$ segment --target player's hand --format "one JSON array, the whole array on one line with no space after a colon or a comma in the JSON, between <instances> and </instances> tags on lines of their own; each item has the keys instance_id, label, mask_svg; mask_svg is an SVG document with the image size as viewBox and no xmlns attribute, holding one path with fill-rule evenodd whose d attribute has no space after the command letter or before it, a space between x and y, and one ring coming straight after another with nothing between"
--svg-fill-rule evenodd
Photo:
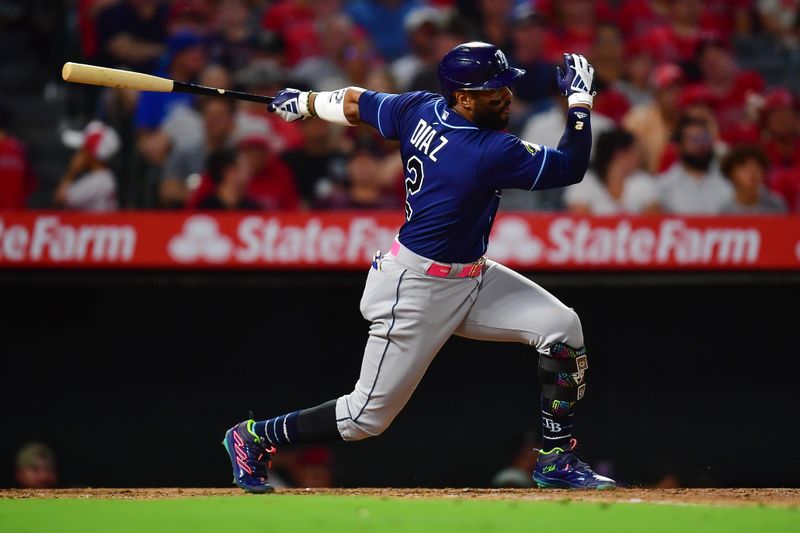
<instances>
[{"instance_id":1,"label":"player's hand","mask_svg":"<svg viewBox=\"0 0 800 533\"><path fill-rule=\"evenodd\" d=\"M273 100L268 106L268 111L276 113L287 122L292 122L304 119L312 116L308 108L308 98L310 93L291 88L286 88L278 92Z\"/></svg>"},{"instance_id":2,"label":"player's hand","mask_svg":"<svg viewBox=\"0 0 800 533\"><path fill-rule=\"evenodd\" d=\"M584 56L577 54L564 54L564 70L557 66L557 81L560 92L568 98L569 105L585 105L591 108L593 103L593 98L596 93L594 85L594 69L588 62Z\"/></svg>"}]
</instances>

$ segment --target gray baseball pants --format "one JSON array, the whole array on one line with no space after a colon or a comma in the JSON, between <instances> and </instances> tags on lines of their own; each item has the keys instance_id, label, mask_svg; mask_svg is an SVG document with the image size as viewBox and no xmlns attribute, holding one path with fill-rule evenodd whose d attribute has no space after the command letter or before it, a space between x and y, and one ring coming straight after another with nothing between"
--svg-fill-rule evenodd
<instances>
[{"instance_id":1,"label":"gray baseball pants","mask_svg":"<svg viewBox=\"0 0 800 533\"><path fill-rule=\"evenodd\" d=\"M479 340L524 343L545 354L553 343L561 342L574 347L583 346L584 340L578 315L541 287L501 264L488 260L477 278L457 277L460 271L472 265L454 264L449 278L435 277L425 273L433 262L401 246L396 252L377 260L369 272L360 307L362 314L371 324L358 381L352 393L339 397L336 404L337 427L345 441L359 440L378 435L387 428L409 400L434 357L452 334Z\"/></svg>"}]
</instances>

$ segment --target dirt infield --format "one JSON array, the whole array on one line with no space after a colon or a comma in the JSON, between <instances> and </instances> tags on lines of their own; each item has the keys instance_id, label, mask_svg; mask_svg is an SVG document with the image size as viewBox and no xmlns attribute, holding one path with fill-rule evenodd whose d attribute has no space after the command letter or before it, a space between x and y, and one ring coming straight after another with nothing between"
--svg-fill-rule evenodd
<instances>
[{"instance_id":1,"label":"dirt infield","mask_svg":"<svg viewBox=\"0 0 800 533\"><path fill-rule=\"evenodd\" d=\"M418 489L364 488L360 489L281 489L276 494L328 495L347 496L364 496L384 498L438 499L481 499L531 501L562 501L625 502L636 503L645 502L670 504L739 505L756 505L800 508L800 489L769 488L765 489L625 489L599 492L583 492L560 490L514 489ZM27 489L0 489L0 498L80 498L141 499L186 498L206 496L230 496L243 494L239 489L183 488L113 489L108 488L77 489L33 490Z\"/></svg>"}]
</instances>

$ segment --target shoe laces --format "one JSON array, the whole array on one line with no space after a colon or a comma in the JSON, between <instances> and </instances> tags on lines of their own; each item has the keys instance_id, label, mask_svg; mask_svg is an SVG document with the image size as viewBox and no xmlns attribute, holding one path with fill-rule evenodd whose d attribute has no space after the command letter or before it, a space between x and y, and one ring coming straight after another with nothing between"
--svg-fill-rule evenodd
<instances>
[{"instance_id":1,"label":"shoe laces","mask_svg":"<svg viewBox=\"0 0 800 533\"><path fill-rule=\"evenodd\" d=\"M571 470L581 472L591 471L589 465L581 460L577 455L575 451L577 447L577 439L571 439L570 442L569 447L563 450L561 455L565 464L562 470Z\"/></svg>"},{"instance_id":2,"label":"shoe laces","mask_svg":"<svg viewBox=\"0 0 800 533\"><path fill-rule=\"evenodd\" d=\"M268 478L268 473L272 466L271 456L277 452L277 448L271 445L267 447L263 447L259 443L252 446L258 451L258 455L249 461L252 469L252 476L266 482ZM249 457L253 457L253 455L248 455Z\"/></svg>"}]
</instances>

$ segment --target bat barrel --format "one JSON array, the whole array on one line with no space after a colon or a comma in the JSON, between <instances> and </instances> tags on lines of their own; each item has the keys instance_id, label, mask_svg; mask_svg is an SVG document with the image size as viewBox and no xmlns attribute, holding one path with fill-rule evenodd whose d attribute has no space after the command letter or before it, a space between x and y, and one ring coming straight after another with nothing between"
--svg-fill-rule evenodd
<instances>
[{"instance_id":1,"label":"bat barrel","mask_svg":"<svg viewBox=\"0 0 800 533\"><path fill-rule=\"evenodd\" d=\"M62 77L65 81L86 84L116 88L124 88L144 91L171 92L173 88L173 81L168 79L146 74L84 64L68 62L63 66Z\"/></svg>"}]
</instances>

